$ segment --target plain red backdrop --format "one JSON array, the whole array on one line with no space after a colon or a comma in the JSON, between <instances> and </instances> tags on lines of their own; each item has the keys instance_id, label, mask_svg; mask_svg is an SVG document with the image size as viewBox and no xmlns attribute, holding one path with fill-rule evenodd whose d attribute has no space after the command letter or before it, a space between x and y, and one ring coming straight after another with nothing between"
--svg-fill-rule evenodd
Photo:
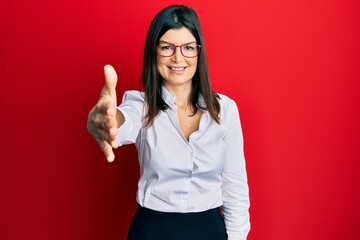
<instances>
[{"instance_id":1,"label":"plain red backdrop","mask_svg":"<svg viewBox=\"0 0 360 240\"><path fill-rule=\"evenodd\" d=\"M360 200L359 186L360 180L360 96L360 5L358 0L276 0L172 1L168 0L138 1L100 0L24 1L2 0L0 4L0 80L1 126L0 165L0 239L88 239L126 239L127 229L136 208L135 195L139 173L135 146L125 146L116 151L115 163L107 163L95 142L86 131L86 118L103 85L103 66L111 62L119 74L118 100L126 89L139 89L144 41L148 25L155 14L168 4L181 3L194 7L200 16L207 46L211 78L215 90L233 98L239 106L243 126L251 202L251 231L248 240L334 240L359 238Z\"/></svg>"}]
</instances>

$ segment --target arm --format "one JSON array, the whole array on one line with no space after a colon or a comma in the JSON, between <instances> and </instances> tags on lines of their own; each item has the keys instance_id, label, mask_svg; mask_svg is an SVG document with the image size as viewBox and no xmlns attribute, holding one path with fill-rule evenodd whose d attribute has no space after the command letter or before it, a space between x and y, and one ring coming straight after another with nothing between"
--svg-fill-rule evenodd
<instances>
[{"instance_id":1,"label":"arm","mask_svg":"<svg viewBox=\"0 0 360 240\"><path fill-rule=\"evenodd\" d=\"M249 213L248 209L250 204L246 170L243 148L243 138L238 110L234 101L232 103L227 110L226 119L224 119L229 127L224 140L227 146L225 157L225 165L222 173L223 183L222 187L223 195L223 209L225 224L229 240L246 240L250 228Z\"/></svg>"}]
</instances>

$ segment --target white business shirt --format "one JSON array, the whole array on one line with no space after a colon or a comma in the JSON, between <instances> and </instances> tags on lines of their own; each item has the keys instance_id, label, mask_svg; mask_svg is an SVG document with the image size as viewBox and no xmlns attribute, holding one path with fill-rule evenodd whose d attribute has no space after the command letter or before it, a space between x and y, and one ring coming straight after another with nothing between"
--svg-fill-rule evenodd
<instances>
[{"instance_id":1,"label":"white business shirt","mask_svg":"<svg viewBox=\"0 0 360 240\"><path fill-rule=\"evenodd\" d=\"M140 178L138 184L137 201L141 206L158 211L169 212L198 212L222 206L226 228L229 240L245 240L250 229L249 214L249 196L243 148L243 139L238 110L234 101L223 95L219 95L221 99L219 100L221 108L220 119L220 125L213 121L209 113L205 110L202 114L198 131L193 132L190 136L189 141L184 137L179 126L175 101L175 97L162 86L162 98L171 107L167 110L160 112L150 127L144 127L145 110L144 105L144 92L130 91L125 92L122 102L118 108L125 117L125 122L120 128L116 138L121 145L135 143L137 148L140 167Z\"/></svg>"}]
</instances>

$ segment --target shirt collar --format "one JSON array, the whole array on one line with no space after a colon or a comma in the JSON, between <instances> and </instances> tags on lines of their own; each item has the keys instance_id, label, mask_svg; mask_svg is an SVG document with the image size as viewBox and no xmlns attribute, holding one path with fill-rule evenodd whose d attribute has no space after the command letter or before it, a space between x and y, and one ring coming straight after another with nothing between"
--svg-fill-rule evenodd
<instances>
[{"instance_id":1,"label":"shirt collar","mask_svg":"<svg viewBox=\"0 0 360 240\"><path fill-rule=\"evenodd\" d=\"M167 90L163 85L161 85L162 89L162 98L168 105L173 106L175 105L175 95L174 95ZM201 106L205 107L206 105L202 95L200 95L199 98L199 102L200 106Z\"/></svg>"},{"instance_id":2,"label":"shirt collar","mask_svg":"<svg viewBox=\"0 0 360 240\"><path fill-rule=\"evenodd\" d=\"M171 93L162 85L161 88L162 86L162 98L167 104L171 106L175 105L175 96Z\"/></svg>"}]
</instances>

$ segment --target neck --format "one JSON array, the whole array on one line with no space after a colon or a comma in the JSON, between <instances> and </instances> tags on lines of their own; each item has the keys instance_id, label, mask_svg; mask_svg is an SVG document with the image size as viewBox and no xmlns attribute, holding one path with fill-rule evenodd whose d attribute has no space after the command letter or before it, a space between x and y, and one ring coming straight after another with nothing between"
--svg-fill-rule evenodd
<instances>
[{"instance_id":1,"label":"neck","mask_svg":"<svg viewBox=\"0 0 360 240\"><path fill-rule=\"evenodd\" d=\"M175 104L180 108L185 108L189 106L191 89L191 86L174 86L164 85L164 86L167 90L175 96Z\"/></svg>"}]
</instances>

